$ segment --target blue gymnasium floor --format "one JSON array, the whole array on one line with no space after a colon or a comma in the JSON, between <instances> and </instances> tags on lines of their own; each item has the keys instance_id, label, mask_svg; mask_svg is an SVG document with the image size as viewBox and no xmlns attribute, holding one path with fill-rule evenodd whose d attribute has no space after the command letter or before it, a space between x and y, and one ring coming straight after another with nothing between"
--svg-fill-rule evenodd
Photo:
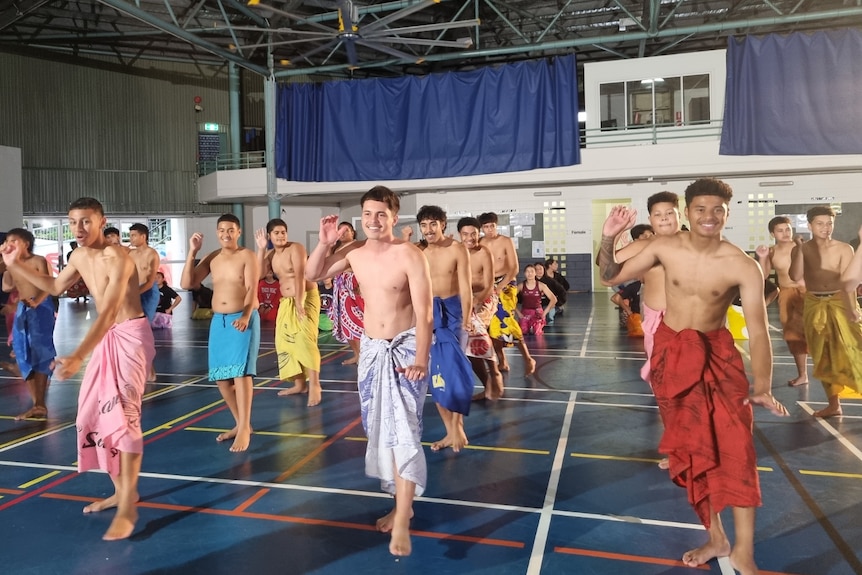
<instances>
[{"instance_id":1,"label":"blue gymnasium floor","mask_svg":"<svg viewBox=\"0 0 862 575\"><path fill-rule=\"evenodd\" d=\"M640 574L733 573L726 559L693 570L677 562L683 553L706 538L684 495L656 465L661 426L653 397L637 374L643 358L642 341L626 337L605 294L572 294L566 313L541 337L527 339L539 365L535 376L524 379L521 357L512 351L505 399L493 404L475 403L465 426L472 445L461 453L426 451L430 475L427 494L415 503L412 556L398 560L388 553L388 536L374 531L374 521L390 509L391 501L363 471L364 441L355 386L355 368L340 365L349 354L339 345L323 344L323 406L307 409L304 397L279 397L271 325L264 327L252 419L255 430L249 452L234 455L214 437L233 424L216 388L205 380L207 322L191 322L186 301L179 308L172 331L156 331L158 381L148 386L143 415L146 444L140 487L139 521L131 540L101 542L114 511L84 516L81 507L112 492L108 477L100 473L76 474L74 421L79 379L52 383L48 396L49 419L14 422L13 417L30 406L24 383L6 374L0 380L0 565L7 574L125 574L463 574ZM844 399L844 417L819 422L808 414L826 398L818 381L798 389L784 386L795 370L779 331L773 330L776 394L792 412L785 420L757 410L755 434L765 504L757 515L756 556L762 573L844 575L862 572L862 401ZM87 328L95 306L62 300L56 335L59 353L69 352ZM443 437L442 425L431 400L425 402L425 442ZM725 523L732 538L732 519L726 510ZM776 310L770 309L771 325L777 326Z\"/></svg>"}]
</instances>

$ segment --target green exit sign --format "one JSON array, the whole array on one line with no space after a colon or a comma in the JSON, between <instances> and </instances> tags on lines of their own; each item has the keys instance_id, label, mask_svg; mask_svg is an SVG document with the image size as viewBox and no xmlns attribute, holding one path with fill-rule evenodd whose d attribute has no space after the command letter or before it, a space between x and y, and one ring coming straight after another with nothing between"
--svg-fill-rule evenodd
<instances>
[{"instance_id":1,"label":"green exit sign","mask_svg":"<svg viewBox=\"0 0 862 575\"><path fill-rule=\"evenodd\" d=\"M218 132L219 130L219 124L215 123L205 123L204 126L205 131L212 132Z\"/></svg>"}]
</instances>

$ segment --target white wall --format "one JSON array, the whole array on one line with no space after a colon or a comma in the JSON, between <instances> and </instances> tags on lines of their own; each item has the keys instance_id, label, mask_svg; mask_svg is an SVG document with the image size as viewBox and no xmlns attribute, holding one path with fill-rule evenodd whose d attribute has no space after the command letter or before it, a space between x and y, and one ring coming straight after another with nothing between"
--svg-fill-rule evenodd
<instances>
[{"instance_id":1,"label":"white wall","mask_svg":"<svg viewBox=\"0 0 862 575\"><path fill-rule=\"evenodd\" d=\"M0 231L6 231L10 229L23 226L22 166L22 158L21 149L4 146L0 146L0 201L3 207L0 211Z\"/></svg>"}]
</instances>

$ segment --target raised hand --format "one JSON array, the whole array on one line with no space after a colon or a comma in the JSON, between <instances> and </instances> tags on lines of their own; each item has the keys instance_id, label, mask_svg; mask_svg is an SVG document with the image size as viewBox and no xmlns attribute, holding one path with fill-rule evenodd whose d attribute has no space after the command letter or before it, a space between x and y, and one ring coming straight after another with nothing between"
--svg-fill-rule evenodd
<instances>
[{"instance_id":1,"label":"raised hand","mask_svg":"<svg viewBox=\"0 0 862 575\"><path fill-rule=\"evenodd\" d=\"M769 247L764 245L760 245L755 249L755 253L759 260L766 259L769 255Z\"/></svg>"},{"instance_id":2,"label":"raised hand","mask_svg":"<svg viewBox=\"0 0 862 575\"><path fill-rule=\"evenodd\" d=\"M626 230L630 229L634 226L637 219L637 211L621 205L617 205L612 208L605 221L602 228L602 235L608 237L615 237Z\"/></svg>"},{"instance_id":3,"label":"raised hand","mask_svg":"<svg viewBox=\"0 0 862 575\"><path fill-rule=\"evenodd\" d=\"M268 247L268 241L266 232L266 228L260 228L255 231L254 235L257 248L264 250Z\"/></svg>"},{"instance_id":4,"label":"raised hand","mask_svg":"<svg viewBox=\"0 0 862 575\"><path fill-rule=\"evenodd\" d=\"M338 215L329 215L322 218L320 222L319 233L319 241L324 244L332 246L343 236L347 229L345 226L340 232L338 229Z\"/></svg>"},{"instance_id":5,"label":"raised hand","mask_svg":"<svg viewBox=\"0 0 862 575\"><path fill-rule=\"evenodd\" d=\"M189 239L189 248L192 253L197 253L201 249L202 245L203 236L200 232L195 232Z\"/></svg>"},{"instance_id":6,"label":"raised hand","mask_svg":"<svg viewBox=\"0 0 862 575\"><path fill-rule=\"evenodd\" d=\"M11 266L16 261L18 254L19 249L17 244L8 243L4 243L1 250L3 262L8 266Z\"/></svg>"},{"instance_id":7,"label":"raised hand","mask_svg":"<svg viewBox=\"0 0 862 575\"><path fill-rule=\"evenodd\" d=\"M413 234L413 230L411 226L403 226L400 231L401 239L410 242Z\"/></svg>"}]
</instances>

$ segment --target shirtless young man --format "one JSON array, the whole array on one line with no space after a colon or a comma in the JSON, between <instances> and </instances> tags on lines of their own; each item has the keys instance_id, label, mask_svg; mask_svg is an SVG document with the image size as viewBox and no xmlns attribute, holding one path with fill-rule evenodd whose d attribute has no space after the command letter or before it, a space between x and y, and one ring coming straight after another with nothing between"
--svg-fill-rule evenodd
<instances>
[{"instance_id":1,"label":"shirtless young man","mask_svg":"<svg viewBox=\"0 0 862 575\"><path fill-rule=\"evenodd\" d=\"M47 418L46 393L56 354L53 339L55 320L54 305L47 291L38 288L23 275L12 268L2 275L2 288L5 293L17 290L19 298L12 329L12 344L19 373L27 385L34 404L31 408L15 417L16 421L33 417ZM18 263L42 275L50 275L48 264L45 258L32 253L34 238L31 232L22 228L14 228L7 232L6 244L16 246L18 250Z\"/></svg>"},{"instance_id":2,"label":"shirtless young man","mask_svg":"<svg viewBox=\"0 0 862 575\"><path fill-rule=\"evenodd\" d=\"M805 336L814 365L813 376L821 380L828 399L827 407L813 413L817 417L829 417L843 414L838 395L845 386L862 393L862 332L854 290L847 289L841 275L850 265L854 257L854 250L850 245L833 239L835 213L830 206L817 206L807 211L807 218L812 239L804 243L798 236L792 253L789 275L794 282L804 281L806 289L803 313Z\"/></svg>"},{"instance_id":3,"label":"shirtless young man","mask_svg":"<svg viewBox=\"0 0 862 575\"><path fill-rule=\"evenodd\" d=\"M528 376L535 372L536 365L527 348L514 313L517 304L515 282L519 269L518 257L511 238L499 234L497 227L498 218L494 212L488 212L480 215L478 219L481 224L484 235L480 240L480 244L489 248L492 255L496 289L501 300L499 304L507 315L502 333L497 333L497 329L492 329L491 334L498 357L500 371L509 371L509 366L504 353L504 345L514 343L520 351L525 364L525 375Z\"/></svg>"},{"instance_id":4,"label":"shirtless young man","mask_svg":"<svg viewBox=\"0 0 862 575\"><path fill-rule=\"evenodd\" d=\"M429 264L434 305L434 338L430 353L431 363L429 367L431 392L446 429L446 437L431 444L432 452L451 447L456 454L468 444L463 423L463 416L468 415L474 389L473 374L462 345L472 327L471 317L472 301L470 259L466 247L445 235L447 217L445 211L437 206L422 206L417 214L420 231L425 241L419 244Z\"/></svg>"},{"instance_id":5,"label":"shirtless young man","mask_svg":"<svg viewBox=\"0 0 862 575\"><path fill-rule=\"evenodd\" d=\"M157 251L148 245L149 228L143 224L137 223L130 226L130 241L131 249L129 253L136 265L140 284L139 288L143 310L152 323L160 296L156 280L156 276L160 262L160 257Z\"/></svg>"},{"instance_id":6,"label":"shirtless young man","mask_svg":"<svg viewBox=\"0 0 862 575\"><path fill-rule=\"evenodd\" d=\"M427 480L427 470L421 441L422 413L428 383L427 379L433 326L431 284L427 260L418 248L393 236L400 202L396 194L384 186L377 186L361 197L362 225L367 239L355 242L345 249L330 253L338 238L337 215L326 216L321 220L318 244L309 256L305 278L315 281L334 276L350 267L358 279L365 301L365 334L362 339L359 367L359 390L363 423L368 439L364 470L367 475L380 478L382 488L395 496L395 509L377 521L377 530L391 533L389 549L394 556L405 556L411 553L409 530L413 499L424 491Z\"/></svg>"},{"instance_id":7,"label":"shirtless young man","mask_svg":"<svg viewBox=\"0 0 862 575\"><path fill-rule=\"evenodd\" d=\"M354 274L348 269L332 278L332 304L327 312L333 327L332 332L334 337L338 342L347 344L353 353L352 357L342 361L342 365L355 365L359 362L360 342L364 327L363 313L364 303ZM356 239L356 232L352 224L346 221L338 223L339 240L333 247L333 252L348 248Z\"/></svg>"},{"instance_id":8,"label":"shirtless young man","mask_svg":"<svg viewBox=\"0 0 862 575\"><path fill-rule=\"evenodd\" d=\"M279 396L308 393L308 407L320 405L322 395L320 380L321 357L317 342L320 313L320 298L317 283L305 279L307 251L300 243L288 241L287 223L277 218L269 221L265 229L255 231L258 263L262 271L269 269L279 278L281 296L275 328L275 342L278 358L279 376L282 381L294 380L294 387L278 392ZM267 252L267 240L272 241L273 249Z\"/></svg>"},{"instance_id":9,"label":"shirtless young man","mask_svg":"<svg viewBox=\"0 0 862 575\"><path fill-rule=\"evenodd\" d=\"M809 384L807 369L808 348L805 340L803 314L805 287L804 282L796 282L791 279L789 274L792 250L796 244L793 240L793 231L789 217L777 216L768 222L768 229L775 241L774 247L758 246L755 251L766 278L774 268L777 273L779 296L780 321L782 325L784 339L794 359L797 370L797 377L788 381L788 385L793 386Z\"/></svg>"},{"instance_id":10,"label":"shirtless young man","mask_svg":"<svg viewBox=\"0 0 862 575\"><path fill-rule=\"evenodd\" d=\"M79 278L83 279L95 301L98 314L78 347L68 356L57 358L54 374L56 380L67 379L77 373L85 359L92 352L80 388L76 421L79 471L98 468L108 472L115 486L115 493L108 498L85 506L84 514L116 507L117 513L103 536L104 540L126 539L132 534L137 517L136 504L139 498L137 487L142 458L141 403L149 367L154 355L152 331L142 311L138 289L139 283L134 263L125 250L107 244L102 232L106 221L101 204L93 198L80 198L69 206L69 224L79 246L57 278L42 274L18 261L19 246L7 244L3 252L3 260L16 275L20 275L40 289L55 295L61 294Z\"/></svg>"},{"instance_id":11,"label":"shirtless young man","mask_svg":"<svg viewBox=\"0 0 862 575\"><path fill-rule=\"evenodd\" d=\"M118 228L112 226L106 227L103 231L107 244L111 245L120 246L122 245L120 236L120 232Z\"/></svg>"},{"instance_id":12,"label":"shirtless young man","mask_svg":"<svg viewBox=\"0 0 862 575\"><path fill-rule=\"evenodd\" d=\"M772 357L763 292L763 276L758 264L741 250L722 238L732 196L730 187L718 179L699 179L686 188L686 214L691 226L691 232L656 237L646 242L641 252L621 265L613 263L614 239L618 230L636 215L622 205L613 209L603 229L601 249L603 284L612 285L644 275L656 265L664 267L667 308L662 323L656 331L652 362L651 381L665 427L659 450L669 455L669 472L674 482L687 489L689 500L708 532L708 543L685 553L681 559L689 567L699 566L716 557L729 556L732 566L744 575L758 574L754 558L755 507L762 503L752 433L752 405L760 405L777 415L787 415L786 409L771 395ZM741 296L750 336L749 342L754 383L751 395L742 359L725 324L726 310L737 295ZM736 540L732 548L718 515L725 506L733 507Z\"/></svg>"},{"instance_id":13,"label":"shirtless young man","mask_svg":"<svg viewBox=\"0 0 862 575\"><path fill-rule=\"evenodd\" d=\"M202 246L203 235L197 231L190 237L188 254L181 278L181 287L188 290L200 288L202 280L212 273L213 287L212 307L214 314L210 324L209 341L209 379L217 381L218 388L235 421L235 426L230 430L217 436L218 442L234 439L230 452L247 451L252 431L250 421L253 392L253 378L256 374L256 364L260 340L260 323L257 308L257 287L260 275L255 253L238 245L241 230L238 218L231 214L223 214L217 220L217 234L221 248L210 253L195 266L194 260Z\"/></svg>"},{"instance_id":14,"label":"shirtless young man","mask_svg":"<svg viewBox=\"0 0 862 575\"><path fill-rule=\"evenodd\" d=\"M160 294L156 278L160 262L159 253L148 245L148 239L149 231L148 227L140 223L135 223L130 228L130 243L131 247L129 254L136 265L140 286L140 293L142 308L151 324L154 320L160 298ZM148 381L156 381L155 365L153 365L150 370Z\"/></svg>"},{"instance_id":15,"label":"shirtless young man","mask_svg":"<svg viewBox=\"0 0 862 575\"><path fill-rule=\"evenodd\" d=\"M472 217L466 217L459 220L457 226L462 243L466 248L470 258L471 284L473 303L471 315L472 329L468 334L468 343L466 353L476 374L482 382L485 389L483 393L476 395L474 399L482 399L495 400L503 396L504 390L503 378L498 368L496 355L493 344L487 330L490 324L492 314L496 311L497 303L494 297L494 279L493 258L489 249L479 244L479 234L482 226L477 219Z\"/></svg>"}]
</instances>

